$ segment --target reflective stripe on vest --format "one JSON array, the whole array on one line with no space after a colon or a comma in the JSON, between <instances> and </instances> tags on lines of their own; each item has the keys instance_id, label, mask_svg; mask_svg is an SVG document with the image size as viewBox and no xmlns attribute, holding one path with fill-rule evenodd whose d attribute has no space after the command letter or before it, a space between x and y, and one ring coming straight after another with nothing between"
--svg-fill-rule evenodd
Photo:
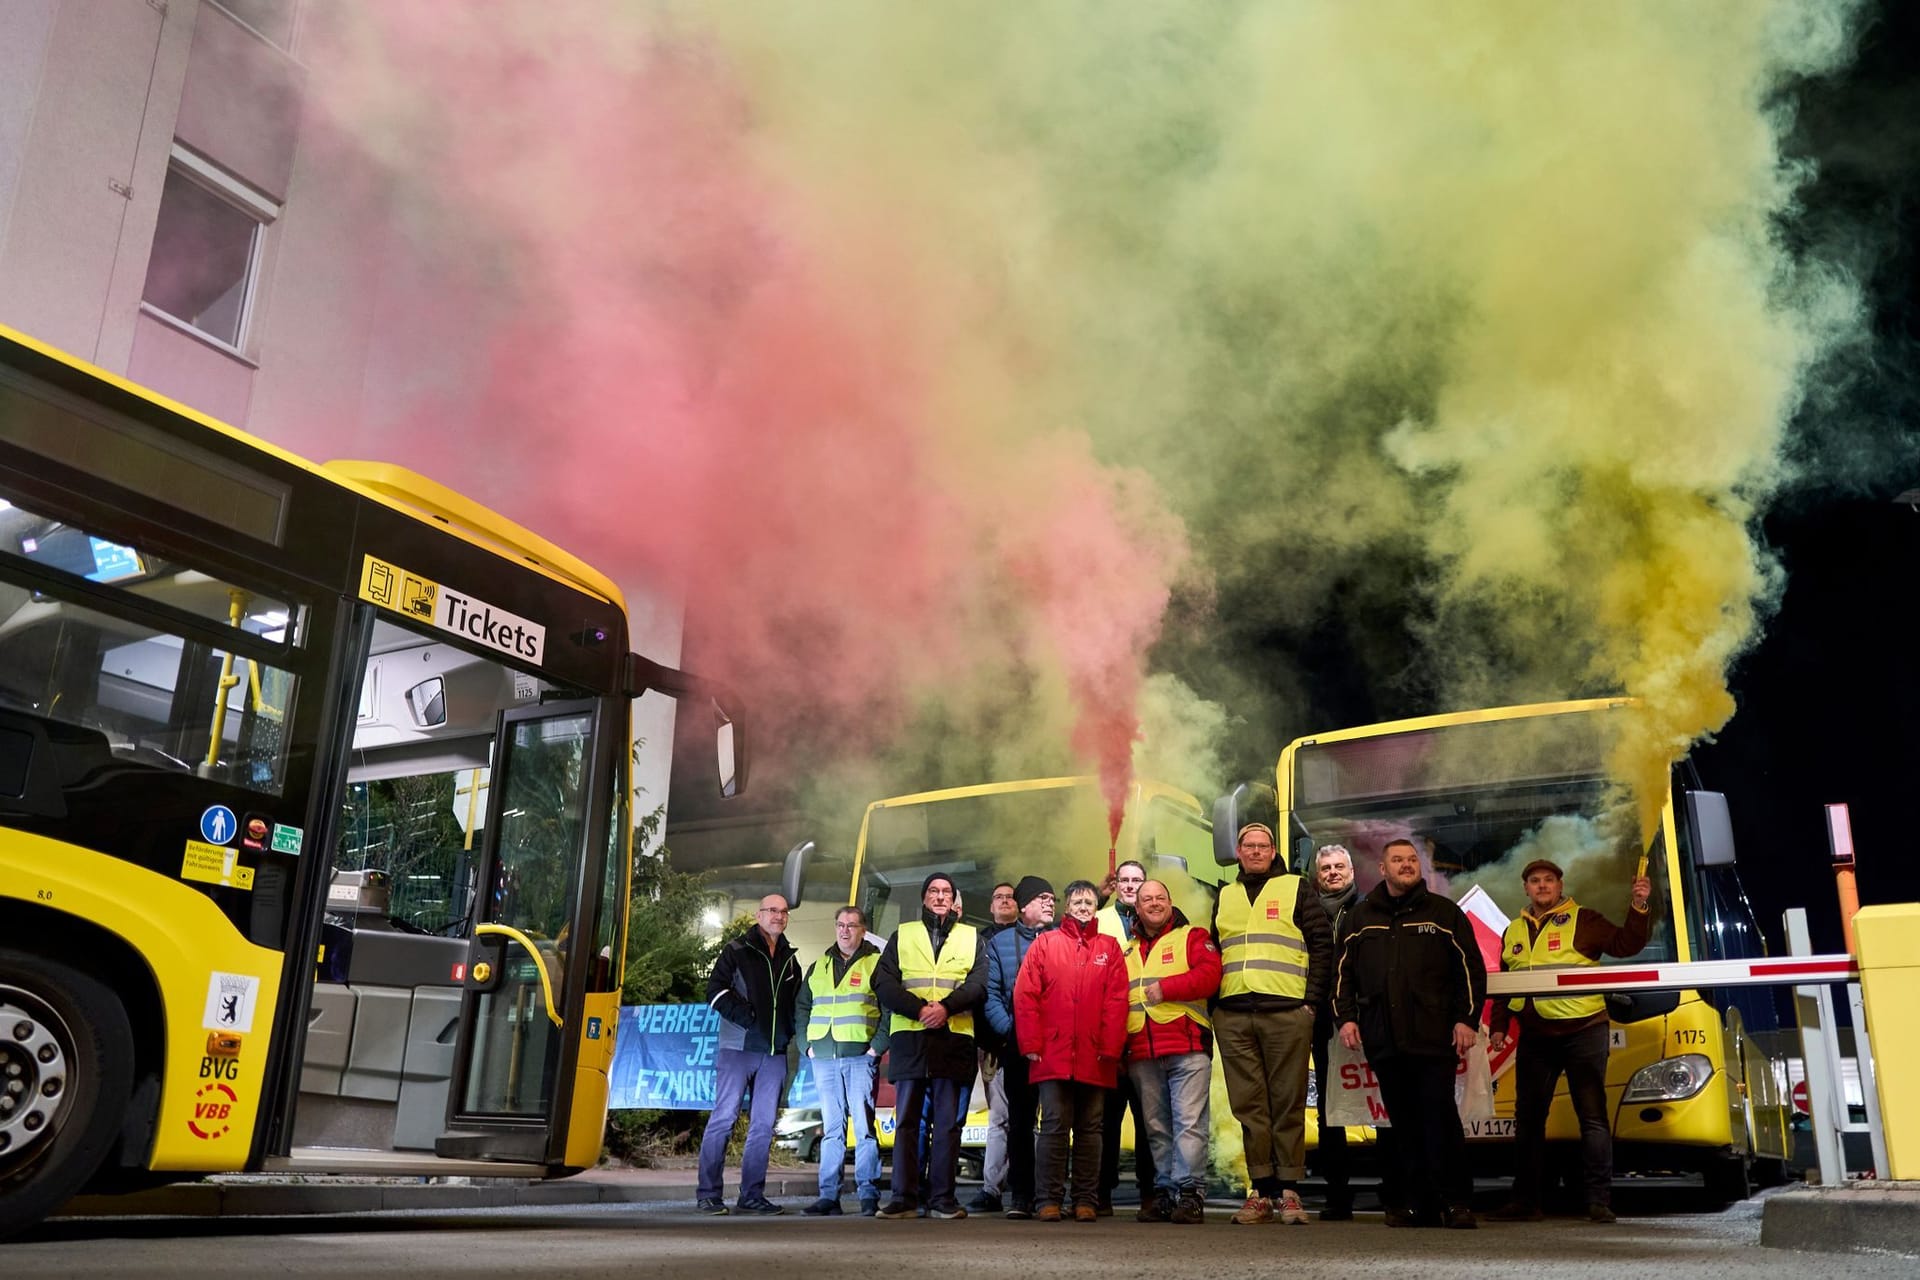
<instances>
[{"instance_id":1,"label":"reflective stripe on vest","mask_svg":"<svg viewBox=\"0 0 1920 1280\"><path fill-rule=\"evenodd\" d=\"M837 984L834 979L834 957L830 954L815 963L809 981L812 1002L807 1034L809 1040L831 1039L853 1043L863 1043L871 1040L878 1026L880 1007L872 989L872 974L880 956L875 951L861 957L850 964Z\"/></svg>"},{"instance_id":2,"label":"reflective stripe on vest","mask_svg":"<svg viewBox=\"0 0 1920 1280\"><path fill-rule=\"evenodd\" d=\"M1248 993L1270 994L1293 999L1305 999L1308 958L1305 940L1293 919L1301 883L1300 877L1288 874L1271 877L1262 888L1258 899L1250 902L1245 887L1237 880L1223 887L1219 898L1217 943L1223 956L1221 998Z\"/></svg>"},{"instance_id":3,"label":"reflective stripe on vest","mask_svg":"<svg viewBox=\"0 0 1920 1280\"><path fill-rule=\"evenodd\" d=\"M1191 1018L1203 1028L1211 1029L1205 1002L1163 1000L1148 1006L1144 997L1144 989L1148 983L1189 972L1188 945L1193 925L1173 928L1155 941L1143 959L1139 939L1127 945L1125 953L1130 986L1127 1031L1130 1036L1142 1030L1148 1017L1161 1024L1171 1023L1183 1017Z\"/></svg>"},{"instance_id":4,"label":"reflective stripe on vest","mask_svg":"<svg viewBox=\"0 0 1920 1280\"><path fill-rule=\"evenodd\" d=\"M1596 965L1598 961L1580 954L1573 946L1580 908L1570 899L1562 903L1543 923L1529 945L1528 918L1524 915L1511 921L1502 940L1505 968L1511 972L1544 970ZM1605 999L1600 994L1563 997L1532 997L1534 1010L1543 1018L1561 1020L1583 1019L1605 1010ZM1509 1001L1510 1010L1517 1013L1525 1008L1529 997L1517 997Z\"/></svg>"},{"instance_id":5,"label":"reflective stripe on vest","mask_svg":"<svg viewBox=\"0 0 1920 1280\"><path fill-rule=\"evenodd\" d=\"M978 934L974 926L960 923L953 926L937 959L933 953L930 931L922 921L913 921L901 925L897 931L898 959L903 987L925 1001L938 1002L964 984L977 955ZM973 1035L973 1013L969 1011L950 1015L945 1026L959 1035ZM895 1012L890 1031L895 1034L926 1031L918 1019Z\"/></svg>"}]
</instances>

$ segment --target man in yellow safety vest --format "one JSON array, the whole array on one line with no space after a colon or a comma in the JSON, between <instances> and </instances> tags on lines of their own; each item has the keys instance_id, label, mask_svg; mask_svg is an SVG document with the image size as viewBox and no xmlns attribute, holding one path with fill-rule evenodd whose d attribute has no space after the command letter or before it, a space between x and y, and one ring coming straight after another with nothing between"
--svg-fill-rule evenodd
<instances>
[{"instance_id":1,"label":"man in yellow safety vest","mask_svg":"<svg viewBox=\"0 0 1920 1280\"><path fill-rule=\"evenodd\" d=\"M875 1216L878 1206L879 1151L872 1127L875 1068L879 1056L887 1051L888 1034L872 981L881 953L866 937L866 920L859 906L842 906L835 916L836 941L810 968L796 1000L795 1025L804 1029L805 1050L819 1094L822 1118L819 1158L819 1200L802 1212L810 1216L841 1215L840 1195L847 1125L853 1126L856 1186L863 1216Z\"/></svg>"},{"instance_id":2,"label":"man in yellow safety vest","mask_svg":"<svg viewBox=\"0 0 1920 1280\"><path fill-rule=\"evenodd\" d=\"M1562 1071L1579 1124L1589 1219L1607 1224L1617 1220L1610 1206L1612 1150L1605 1084L1611 1030L1603 996L1594 993L1570 996L1518 997L1495 1009L1490 1023L1492 1050L1503 1051L1516 1018L1519 1024L1516 1070L1516 1173L1511 1200L1489 1216L1503 1221L1539 1220L1547 1115ZM1551 861L1536 858L1521 873L1530 906L1507 926L1502 945L1502 970L1513 972L1596 965L1602 955L1629 957L1643 949L1649 937L1651 881L1642 874L1631 883L1631 908L1623 925L1616 927L1600 912L1580 906L1565 896L1562 869Z\"/></svg>"},{"instance_id":3,"label":"man in yellow safety vest","mask_svg":"<svg viewBox=\"0 0 1920 1280\"><path fill-rule=\"evenodd\" d=\"M1304 1175L1305 1092L1316 1008L1326 1000L1333 959L1332 930L1313 882L1277 865L1274 832L1263 823L1250 823L1239 831L1235 851L1241 869L1237 879L1221 887L1211 929L1222 956L1222 980L1212 1019L1232 1111L1242 1127L1250 1193L1231 1221L1242 1225L1272 1222L1277 1213L1284 1224L1297 1225L1310 1221L1297 1192Z\"/></svg>"},{"instance_id":4,"label":"man in yellow safety vest","mask_svg":"<svg viewBox=\"0 0 1920 1280\"><path fill-rule=\"evenodd\" d=\"M891 1012L889 1078L896 1085L893 1196L877 1215L883 1218L913 1217L921 1206L919 1116L931 1104L930 1163L924 1205L931 1217L950 1219L966 1217L954 1194L960 1136L962 1099L978 1068L973 1016L985 997L985 950L974 927L959 920L954 882L946 873L934 872L923 882L923 908L918 919L901 924L889 940L873 976L883 1010Z\"/></svg>"}]
</instances>

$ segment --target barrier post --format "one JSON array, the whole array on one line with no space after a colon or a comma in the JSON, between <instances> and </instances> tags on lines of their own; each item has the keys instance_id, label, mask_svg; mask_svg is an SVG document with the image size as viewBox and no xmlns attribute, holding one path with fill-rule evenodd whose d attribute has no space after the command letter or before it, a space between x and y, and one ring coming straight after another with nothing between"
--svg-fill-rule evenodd
<instances>
[{"instance_id":1,"label":"barrier post","mask_svg":"<svg viewBox=\"0 0 1920 1280\"><path fill-rule=\"evenodd\" d=\"M1894 904L1862 908L1854 920L1866 1016L1875 1057L1873 1077L1878 1099L1888 1166L1886 1173L1896 1180L1920 1180L1920 1022L1912 1014L1920 1005L1920 904Z\"/></svg>"},{"instance_id":2,"label":"barrier post","mask_svg":"<svg viewBox=\"0 0 1920 1280\"><path fill-rule=\"evenodd\" d=\"M1846 1165L1839 1132L1847 1117L1843 1080L1839 1072L1835 1022L1829 990L1824 983L1795 985L1793 999L1801 1042L1804 1077L1808 1092L1809 1117L1819 1166L1819 1182L1823 1185L1842 1185L1846 1180ZM1791 908L1784 913L1784 926L1789 953L1798 957L1812 954L1804 908Z\"/></svg>"}]
</instances>

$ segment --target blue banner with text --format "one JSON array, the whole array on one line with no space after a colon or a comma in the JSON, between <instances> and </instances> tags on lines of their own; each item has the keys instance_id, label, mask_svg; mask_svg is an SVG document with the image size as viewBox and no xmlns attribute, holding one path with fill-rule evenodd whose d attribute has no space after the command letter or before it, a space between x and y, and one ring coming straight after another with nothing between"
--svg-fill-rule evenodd
<instances>
[{"instance_id":1,"label":"blue banner with text","mask_svg":"<svg viewBox=\"0 0 1920 1280\"><path fill-rule=\"evenodd\" d=\"M714 1105L718 1016L709 1006L698 1004L622 1006L610 1079L610 1109L711 1110ZM790 1106L818 1105L811 1070L797 1072L786 1103Z\"/></svg>"}]
</instances>

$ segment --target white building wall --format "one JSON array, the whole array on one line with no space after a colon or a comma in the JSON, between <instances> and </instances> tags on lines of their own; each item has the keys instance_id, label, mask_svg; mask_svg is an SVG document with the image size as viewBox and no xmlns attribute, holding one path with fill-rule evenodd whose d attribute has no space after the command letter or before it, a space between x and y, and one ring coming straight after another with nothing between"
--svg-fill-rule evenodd
<instances>
[{"instance_id":1,"label":"white building wall","mask_svg":"<svg viewBox=\"0 0 1920 1280\"><path fill-rule=\"evenodd\" d=\"M0 4L0 321L308 457L381 457L380 434L425 389L444 389L458 361L437 361L412 329L421 287L386 241L394 234L380 177L331 147L300 145L309 69L300 62L298 31L285 50L260 37L211 0L7 0ZM284 207L265 233L251 323L237 353L141 307L170 154L178 141ZM636 736L646 742L635 774L637 815L666 801L674 712L672 700L651 694L635 707ZM678 663L682 635L682 605L668 595L626 583L635 649L661 662ZM512 513L513 502L476 490L471 496ZM384 459L433 470L422 460L386 455ZM592 547L571 548L592 562Z\"/></svg>"}]
</instances>

